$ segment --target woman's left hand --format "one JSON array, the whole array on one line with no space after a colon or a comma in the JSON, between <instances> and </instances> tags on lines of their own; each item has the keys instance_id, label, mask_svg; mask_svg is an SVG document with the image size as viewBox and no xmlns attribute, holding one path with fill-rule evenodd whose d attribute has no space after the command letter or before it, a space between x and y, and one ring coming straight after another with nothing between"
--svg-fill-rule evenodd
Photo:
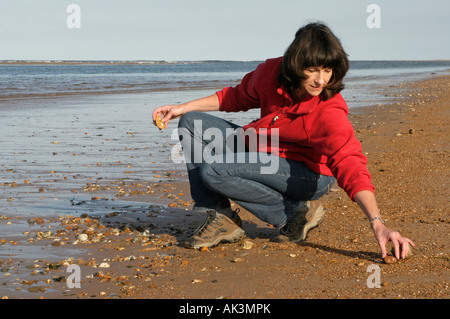
<instances>
[{"instance_id":1,"label":"woman's left hand","mask_svg":"<svg viewBox=\"0 0 450 319\"><path fill-rule=\"evenodd\" d=\"M387 252L386 245L389 241L392 242L394 249L394 254L397 259L402 259L407 257L409 252L409 246L415 247L414 242L408 238L402 236L399 232L391 230L381 223L374 223L372 225L376 238L381 250L382 258L387 257Z\"/></svg>"}]
</instances>

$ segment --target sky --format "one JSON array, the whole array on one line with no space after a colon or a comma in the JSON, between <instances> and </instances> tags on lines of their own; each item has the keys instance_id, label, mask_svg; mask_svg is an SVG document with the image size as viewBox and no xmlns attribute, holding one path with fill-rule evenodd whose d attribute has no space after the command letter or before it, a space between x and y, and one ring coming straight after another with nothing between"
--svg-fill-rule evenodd
<instances>
[{"instance_id":1,"label":"sky","mask_svg":"<svg viewBox=\"0 0 450 319\"><path fill-rule=\"evenodd\" d=\"M450 59L450 0L307 0L93 0L0 0L0 60L164 60L169 61L192 60L261 60L282 55L299 28L308 22L320 21L328 25L341 41L351 60L419 60Z\"/></svg>"}]
</instances>

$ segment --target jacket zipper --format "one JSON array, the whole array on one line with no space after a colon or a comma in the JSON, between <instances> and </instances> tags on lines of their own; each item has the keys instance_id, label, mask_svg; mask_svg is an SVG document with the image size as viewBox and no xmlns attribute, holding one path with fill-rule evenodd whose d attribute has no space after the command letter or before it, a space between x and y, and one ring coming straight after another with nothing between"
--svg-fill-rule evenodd
<instances>
[{"instance_id":1,"label":"jacket zipper","mask_svg":"<svg viewBox=\"0 0 450 319\"><path fill-rule=\"evenodd\" d=\"M276 121L279 117L278 115L274 117L271 123L271 125L274 125Z\"/></svg>"}]
</instances>

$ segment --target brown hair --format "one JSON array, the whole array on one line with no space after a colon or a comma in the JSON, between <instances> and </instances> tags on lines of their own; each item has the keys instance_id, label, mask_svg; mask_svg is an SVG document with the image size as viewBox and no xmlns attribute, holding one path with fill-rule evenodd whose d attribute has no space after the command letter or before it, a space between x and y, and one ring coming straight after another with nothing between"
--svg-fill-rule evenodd
<instances>
[{"instance_id":1,"label":"brown hair","mask_svg":"<svg viewBox=\"0 0 450 319\"><path fill-rule=\"evenodd\" d=\"M349 61L345 52L339 40L328 27L321 23L310 23L299 29L295 34L295 38L286 51L283 58L278 79L281 84L285 84L290 94L299 89L302 80L307 78L303 72L306 68L313 67L333 68L333 72L332 76L328 84L324 88L320 95L321 100L326 100L338 93L344 88L343 79L349 68Z\"/></svg>"}]
</instances>

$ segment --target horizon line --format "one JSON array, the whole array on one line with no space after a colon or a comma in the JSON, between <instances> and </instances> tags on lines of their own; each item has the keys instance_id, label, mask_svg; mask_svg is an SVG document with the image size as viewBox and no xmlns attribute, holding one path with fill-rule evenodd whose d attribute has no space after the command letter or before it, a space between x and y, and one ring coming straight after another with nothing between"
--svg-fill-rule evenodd
<instances>
[{"instance_id":1,"label":"horizon line","mask_svg":"<svg viewBox=\"0 0 450 319\"><path fill-rule=\"evenodd\" d=\"M194 63L217 62L242 62L247 63L258 62L262 62L265 60L254 59L256 60L233 60L211 59L187 60L162 60L126 59L97 60L71 59L33 59L0 59L0 64L151 64L171 64ZM401 62L449 62L450 59L356 59L349 62L360 62L369 61L374 62L378 61Z\"/></svg>"}]
</instances>

